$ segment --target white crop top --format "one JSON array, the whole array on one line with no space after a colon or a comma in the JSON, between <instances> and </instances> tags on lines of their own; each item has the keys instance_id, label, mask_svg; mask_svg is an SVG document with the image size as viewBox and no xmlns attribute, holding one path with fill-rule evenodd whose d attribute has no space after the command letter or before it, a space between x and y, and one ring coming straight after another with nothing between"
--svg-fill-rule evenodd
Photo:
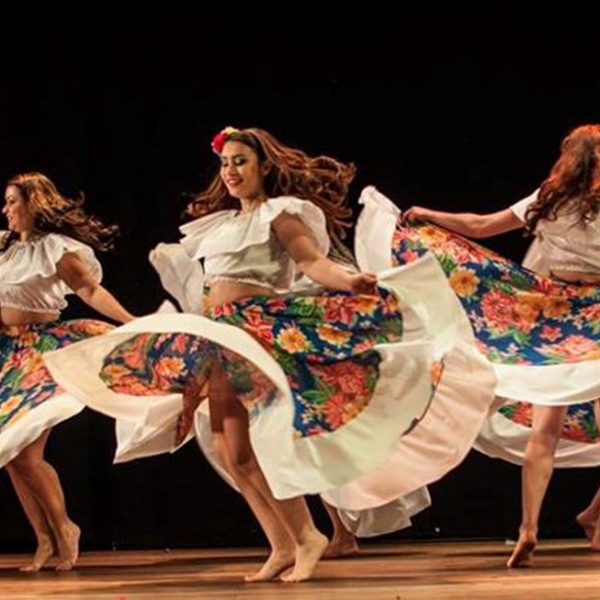
<instances>
[{"instance_id":1,"label":"white crop top","mask_svg":"<svg viewBox=\"0 0 600 600\"><path fill-rule=\"evenodd\" d=\"M185 312L202 312L202 298L205 279L231 279L273 288L277 293L284 293L296 286L294 263L284 250L271 228L274 220L283 212L298 216L311 233L320 251L327 256L330 244L324 212L311 202L290 196L283 196L269 200L250 213L242 214L234 210L224 210L185 224L180 229L185 236L179 244L160 244L150 252L150 261L158 274L164 289L174 297ZM207 278L200 262L203 257Z\"/></svg>"},{"instance_id":2,"label":"white crop top","mask_svg":"<svg viewBox=\"0 0 600 600\"><path fill-rule=\"evenodd\" d=\"M572 271L592 273L600 273L600 215L593 221L585 225L578 224L578 215L567 207L554 221L544 219L539 221L535 233L536 239L530 252L527 256L537 255L536 264L524 264L528 267L543 274L549 274L553 271ZM529 206L538 199L539 188L534 193L511 206L511 210L521 221L525 222L525 215Z\"/></svg>"},{"instance_id":3,"label":"white crop top","mask_svg":"<svg viewBox=\"0 0 600 600\"><path fill-rule=\"evenodd\" d=\"M65 252L75 252L83 261L96 281L100 281L102 277L102 269L91 248L85 244L62 234L50 233L24 241L17 240L0 253L0 306L16 308L33 312L53 312L58 313L68 305L64 297L73 291L57 275L56 266ZM0 236L6 236L9 232L1 232Z\"/></svg>"},{"instance_id":4,"label":"white crop top","mask_svg":"<svg viewBox=\"0 0 600 600\"><path fill-rule=\"evenodd\" d=\"M289 196L283 196L267 200L252 212L243 213L233 210L220 211L183 225L179 230L185 235L181 243L191 260L204 259L204 270L209 280L230 279L272 288L276 290L286 290L291 287L295 273L295 267L291 258L283 249L271 227L274 220L282 213L297 215L308 229L321 252L327 256L330 248L330 240L327 232L325 215L314 203Z\"/></svg>"}]
</instances>

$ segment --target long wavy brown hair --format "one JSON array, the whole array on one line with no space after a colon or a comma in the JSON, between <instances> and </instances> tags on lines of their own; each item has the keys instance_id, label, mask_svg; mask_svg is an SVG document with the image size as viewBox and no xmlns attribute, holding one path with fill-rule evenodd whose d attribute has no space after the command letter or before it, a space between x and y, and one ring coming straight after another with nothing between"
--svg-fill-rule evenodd
<instances>
[{"instance_id":1,"label":"long wavy brown hair","mask_svg":"<svg viewBox=\"0 0 600 600\"><path fill-rule=\"evenodd\" d=\"M86 213L83 208L84 198L83 193L76 199L70 199L60 193L53 182L44 174L36 172L32 172L17 175L7 182L7 186L14 186L19 189L27 203L28 209L33 216L36 230L43 233L59 233L67 235L91 246L98 250L110 250L113 246L114 238L118 232L118 227L114 225L105 225L97 218Z\"/></svg>"},{"instance_id":2,"label":"long wavy brown hair","mask_svg":"<svg viewBox=\"0 0 600 600\"><path fill-rule=\"evenodd\" d=\"M329 234L334 239L344 239L346 229L350 227L351 210L347 205L348 188L355 175L356 170L354 164L345 164L327 156L310 157L303 151L286 146L265 130L257 128L249 128L228 133L225 141L235 141L245 144L257 154L260 164L269 163L270 169L263 182L265 192L269 198L285 195L291 195L313 202L325 213ZM218 172L208 188L196 196L187 207L186 213L194 217L200 217L222 209L239 208L239 200L230 196Z\"/></svg>"},{"instance_id":3,"label":"long wavy brown hair","mask_svg":"<svg viewBox=\"0 0 600 600\"><path fill-rule=\"evenodd\" d=\"M583 227L595 219L600 211L600 125L593 124L576 127L563 141L561 147L561 155L552 168L548 177L541 185L537 200L530 206L525 215L527 229L533 233L540 220L556 220L560 214L572 214L577 216L577 222Z\"/></svg>"}]
</instances>

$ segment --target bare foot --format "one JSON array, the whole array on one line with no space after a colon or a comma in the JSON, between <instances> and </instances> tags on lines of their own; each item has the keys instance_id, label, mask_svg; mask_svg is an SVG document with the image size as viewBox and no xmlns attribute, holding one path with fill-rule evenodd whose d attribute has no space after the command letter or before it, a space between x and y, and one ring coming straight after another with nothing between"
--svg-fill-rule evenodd
<instances>
[{"instance_id":1,"label":"bare foot","mask_svg":"<svg viewBox=\"0 0 600 600\"><path fill-rule=\"evenodd\" d=\"M355 537L347 531L344 535L338 536L335 535L329 543L327 548L322 558L329 559L342 558L352 556L359 553L360 549Z\"/></svg>"},{"instance_id":2,"label":"bare foot","mask_svg":"<svg viewBox=\"0 0 600 600\"><path fill-rule=\"evenodd\" d=\"M507 568L516 568L530 566L533 553L537 544L537 538L535 534L529 533L521 533L517 542L516 546L507 562Z\"/></svg>"},{"instance_id":3,"label":"bare foot","mask_svg":"<svg viewBox=\"0 0 600 600\"><path fill-rule=\"evenodd\" d=\"M59 557L59 561L56 567L56 571L68 571L72 569L76 563L79 555L79 546L80 530L78 526L71 522L62 530L58 541Z\"/></svg>"},{"instance_id":4,"label":"bare foot","mask_svg":"<svg viewBox=\"0 0 600 600\"><path fill-rule=\"evenodd\" d=\"M586 515L585 511L577 515L576 521L583 530L586 537L591 543L593 539L596 526L596 521L592 520Z\"/></svg>"},{"instance_id":5,"label":"bare foot","mask_svg":"<svg viewBox=\"0 0 600 600\"><path fill-rule=\"evenodd\" d=\"M293 570L288 574L281 577L282 581L288 583L294 583L303 581L309 579L312 575L317 565L327 548L329 542L327 538L318 531L314 531L307 538L305 542L296 548L296 558Z\"/></svg>"},{"instance_id":6,"label":"bare foot","mask_svg":"<svg viewBox=\"0 0 600 600\"><path fill-rule=\"evenodd\" d=\"M267 560L255 574L245 576L244 581L248 583L270 581L294 564L294 553L293 549L285 550L286 551L273 550L271 554Z\"/></svg>"},{"instance_id":7,"label":"bare foot","mask_svg":"<svg viewBox=\"0 0 600 600\"><path fill-rule=\"evenodd\" d=\"M20 572L37 572L43 568L49 559L53 556L55 551L54 545L50 536L43 536L38 539L38 543L36 551L32 560L29 564L19 568Z\"/></svg>"}]
</instances>

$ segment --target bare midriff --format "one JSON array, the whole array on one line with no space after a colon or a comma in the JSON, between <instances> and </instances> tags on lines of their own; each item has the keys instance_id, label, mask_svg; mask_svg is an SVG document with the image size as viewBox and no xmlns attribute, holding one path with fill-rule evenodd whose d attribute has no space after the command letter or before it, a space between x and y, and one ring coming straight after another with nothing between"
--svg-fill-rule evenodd
<instances>
[{"instance_id":1,"label":"bare midriff","mask_svg":"<svg viewBox=\"0 0 600 600\"><path fill-rule=\"evenodd\" d=\"M237 301L254 296L266 296L270 297L275 296L275 292L271 287L231 280L222 279L218 279L211 282L210 286L209 301L213 306Z\"/></svg>"},{"instance_id":2,"label":"bare midriff","mask_svg":"<svg viewBox=\"0 0 600 600\"><path fill-rule=\"evenodd\" d=\"M39 312L29 311L17 308L3 306L5 307L0 307L0 325L7 326L14 326L32 324L37 324L56 320L59 314L55 312Z\"/></svg>"},{"instance_id":3,"label":"bare midriff","mask_svg":"<svg viewBox=\"0 0 600 600\"><path fill-rule=\"evenodd\" d=\"M573 271L553 270L551 274L554 277L568 283L588 283L595 284L600 283L600 273L595 273L579 271Z\"/></svg>"}]
</instances>

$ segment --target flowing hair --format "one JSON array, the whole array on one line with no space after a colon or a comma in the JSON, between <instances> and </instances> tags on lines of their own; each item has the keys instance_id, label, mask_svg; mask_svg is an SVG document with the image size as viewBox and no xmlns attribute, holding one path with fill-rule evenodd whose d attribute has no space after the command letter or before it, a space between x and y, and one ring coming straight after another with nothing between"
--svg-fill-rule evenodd
<instances>
[{"instance_id":1,"label":"flowing hair","mask_svg":"<svg viewBox=\"0 0 600 600\"><path fill-rule=\"evenodd\" d=\"M286 146L265 130L254 128L239 130L223 130L228 132L222 141L237 141L249 147L257 154L260 163L268 162L271 167L263 182L264 190L268 197L287 195L295 196L312 202L322 210L326 218L328 232L335 246L341 245L341 240L346 237L346 231L351 225L352 212L347 203L348 188L355 175L356 169L353 164L345 164L327 156L310 157L303 151ZM194 217L199 217L220 210L239 207L239 200L230 196L219 174L217 174L206 190L197 195L186 208L186 213Z\"/></svg>"},{"instance_id":2,"label":"flowing hair","mask_svg":"<svg viewBox=\"0 0 600 600\"><path fill-rule=\"evenodd\" d=\"M600 210L600 125L584 125L573 130L563 141L561 147L561 155L552 168L548 177L541 185L537 200L530 206L525 215L526 228L533 233L540 220L545 219L551 221L556 220L561 213L567 212L577 216L577 221L582 227L588 224L596 218Z\"/></svg>"},{"instance_id":3,"label":"flowing hair","mask_svg":"<svg viewBox=\"0 0 600 600\"><path fill-rule=\"evenodd\" d=\"M25 199L28 208L33 217L36 230L45 233L58 233L67 235L91 246L98 250L107 250L112 249L115 236L118 232L118 227L114 225L105 225L97 218L86 213L83 208L84 198L83 193L76 199L70 199L60 193L53 182L42 173L32 172L17 175L8 181L7 185L17 187ZM17 236L12 232L8 239L3 240L4 246Z\"/></svg>"}]
</instances>

